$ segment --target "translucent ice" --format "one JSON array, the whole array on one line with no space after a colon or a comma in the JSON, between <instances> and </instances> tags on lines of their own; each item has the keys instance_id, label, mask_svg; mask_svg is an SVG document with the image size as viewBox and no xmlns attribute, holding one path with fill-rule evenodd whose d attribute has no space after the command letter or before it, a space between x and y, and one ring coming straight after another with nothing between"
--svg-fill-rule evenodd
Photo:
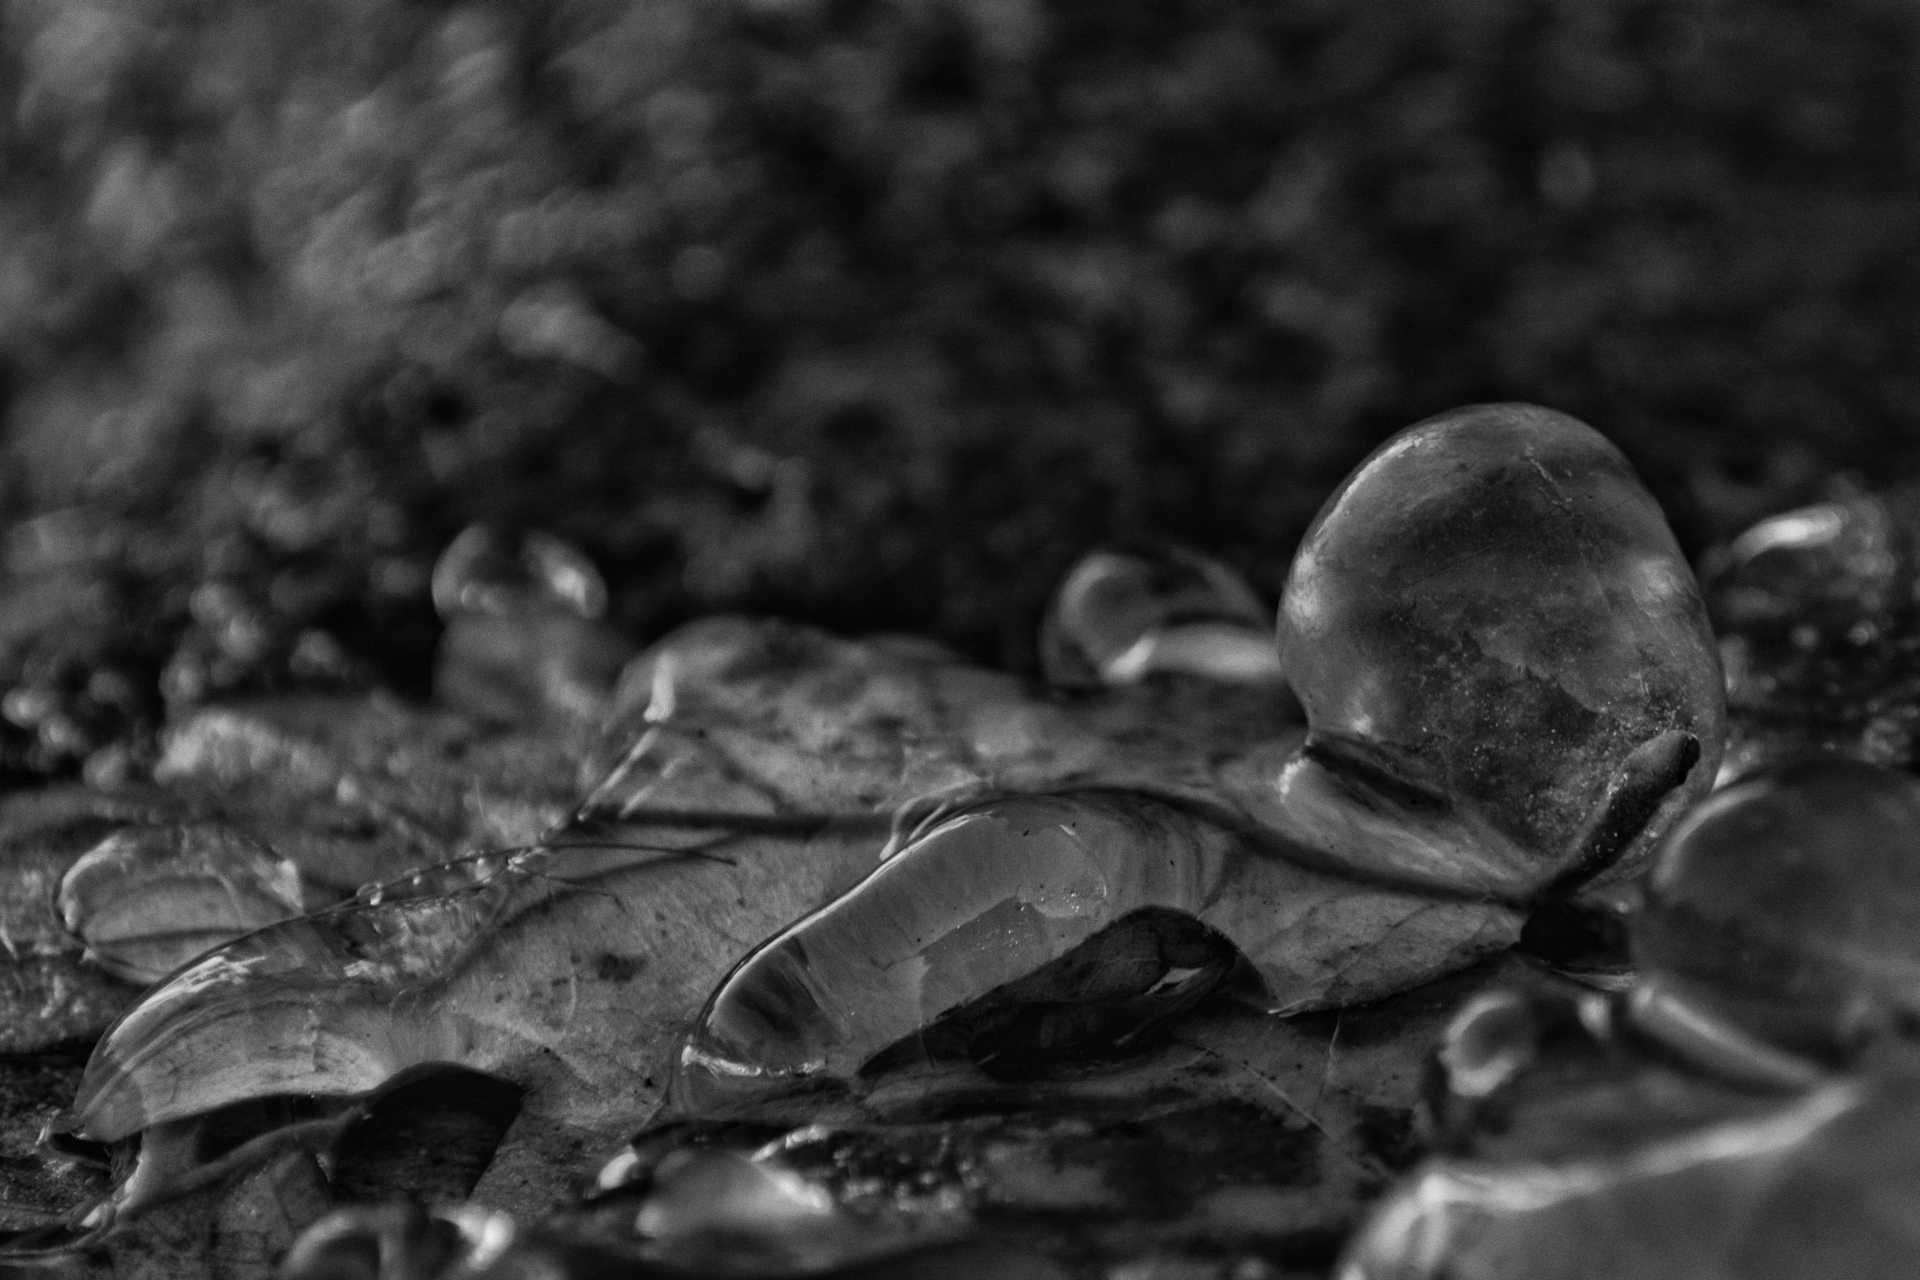
<instances>
[{"instance_id":1,"label":"translucent ice","mask_svg":"<svg viewBox=\"0 0 1920 1280\"><path fill-rule=\"evenodd\" d=\"M1645 1280L1802 1280L1810 1276L1908 1276L1920 1251L1920 1094L1911 1078L1837 1083L1795 1094L1747 1099L1743 1106L1715 1115L1657 1114L1658 1132L1647 1126L1648 1111L1662 1112L1661 1099L1625 1090L1570 1111L1558 1132L1575 1134L1545 1150L1498 1159L1440 1158L1422 1164L1377 1206L1346 1249L1336 1280L1570 1280L1630 1276ZM1542 1122L1534 1131L1553 1136L1556 1127Z\"/></svg>"},{"instance_id":2,"label":"translucent ice","mask_svg":"<svg viewBox=\"0 0 1920 1280\"><path fill-rule=\"evenodd\" d=\"M683 1102L696 1105L727 1090L807 1077L852 1081L875 1055L976 999L989 998L1137 914L1160 909L1189 915L1236 945L1260 973L1274 1007L1290 1009L1373 999L1512 939L1513 915L1492 903L1438 899L1354 882L1293 859L1252 836L1180 807L1128 791L1006 798L939 822L845 896L773 937L743 961L709 1000L682 1050L676 1087ZM1144 957L1111 953L1082 966L1075 989L1056 995L1062 1003L1154 991L1194 962L1177 950Z\"/></svg>"},{"instance_id":3,"label":"translucent ice","mask_svg":"<svg viewBox=\"0 0 1920 1280\"><path fill-rule=\"evenodd\" d=\"M1158 1010L1191 979L1183 950L1086 949L1144 911L1182 913L1234 944L1265 981L1269 1006L1290 1011L1367 999L1411 986L1511 942L1532 902L1633 865L1644 842L1707 777L1719 749L1718 668L1685 564L1619 456L1584 427L1542 410L1495 406L1423 424L1387 446L1333 499L1302 552L1283 613L1282 652L1310 722L1303 730L1274 689L1163 681L1051 700L919 644L839 641L795 626L718 619L694 625L631 665L614 699L614 736L588 766L601 781L558 844L450 866L232 943L175 973L110 1031L90 1063L76 1108L83 1133L105 1140L261 1093L355 1094L420 1061L451 1060L526 1084L530 1109L575 1117L639 1114L659 1093L649 1074L701 998L715 992L686 1046L687 1072L715 1086L812 1075L851 1079L877 1054L955 1012L1019 993L1025 976L1079 958L1099 998ZM472 601L449 570L455 616L510 623L483 589ZM905 805L904 849L873 870L889 820ZM511 693L531 666L517 659L497 668Z\"/></svg>"},{"instance_id":4,"label":"translucent ice","mask_svg":"<svg viewBox=\"0 0 1920 1280\"><path fill-rule=\"evenodd\" d=\"M516 541L485 525L471 525L453 540L435 563L431 586L434 606L443 619L476 613L506 616L542 611L564 611L586 619L604 615L608 596L602 578L589 559L574 546L556 537L534 530Z\"/></svg>"},{"instance_id":5,"label":"translucent ice","mask_svg":"<svg viewBox=\"0 0 1920 1280\"><path fill-rule=\"evenodd\" d=\"M1836 750L1878 763L1909 766L1920 756L1920 681L1913 603L1920 578L1920 524L1912 494L1857 495L1770 516L1707 557L1704 577L1727 671L1731 723L1724 777L1732 777L1814 750Z\"/></svg>"},{"instance_id":6,"label":"translucent ice","mask_svg":"<svg viewBox=\"0 0 1920 1280\"><path fill-rule=\"evenodd\" d=\"M1310 817L1331 809L1335 820L1310 824L1321 840L1354 858L1425 805L1443 804L1476 816L1513 874L1544 866L1563 879L1625 877L1641 864L1661 831L1711 785L1724 736L1724 691L1714 643L1696 584L1658 507L1611 444L1575 419L1530 405L1490 405L1457 410L1408 429L1373 454L1325 505L1293 561L1279 613L1279 656L1312 728L1307 748L1280 775L1281 809ZM1355 785L1369 791L1386 815L1349 822Z\"/></svg>"},{"instance_id":7,"label":"translucent ice","mask_svg":"<svg viewBox=\"0 0 1920 1280\"><path fill-rule=\"evenodd\" d=\"M1025 1243L946 1239L961 1232L930 1233L892 1213L853 1214L809 1202L808 1188L784 1173L740 1158L715 1153L665 1170L657 1202L640 1210L638 1229L619 1230L570 1218L522 1223L503 1211L474 1204L426 1208L416 1204L362 1205L337 1209L306 1229L274 1271L279 1280L613 1280L625 1277L708 1277L714 1280L761 1280L772 1277L833 1277L838 1280L1067 1280L1070 1272Z\"/></svg>"},{"instance_id":8,"label":"translucent ice","mask_svg":"<svg viewBox=\"0 0 1920 1280\"><path fill-rule=\"evenodd\" d=\"M1657 852L1631 932L1640 981L1623 995L1485 992L1458 1013L1439 1053L1431 1108L1449 1158L1428 1161L1382 1203L1351 1247L1341 1278L1632 1276L1706 1278L1909 1274L1920 1251L1920 1221L1910 1208L1920 1184L1920 1090L1911 1043L1920 1005L1920 780L1844 756L1820 756L1750 775L1720 790L1678 821Z\"/></svg>"},{"instance_id":9,"label":"translucent ice","mask_svg":"<svg viewBox=\"0 0 1920 1280\"><path fill-rule=\"evenodd\" d=\"M1511 1128L1514 1097L1532 1088L1565 1089L1568 1074L1588 1074L1607 1066L1601 1042L1610 1035L1612 1021L1605 997L1595 992L1543 991L1502 986L1479 991L1457 1009L1435 1049L1428 1068L1424 1101L1435 1147L1446 1151L1467 1148L1488 1131L1499 1132Z\"/></svg>"},{"instance_id":10,"label":"translucent ice","mask_svg":"<svg viewBox=\"0 0 1920 1280\"><path fill-rule=\"evenodd\" d=\"M109 794L78 786L50 786L0 795L0 1056L32 1053L96 1037L133 998L135 991L84 959L84 944L72 936L59 913L58 885L73 863L112 832L128 825L164 822L178 812L158 793Z\"/></svg>"},{"instance_id":11,"label":"translucent ice","mask_svg":"<svg viewBox=\"0 0 1920 1280\"><path fill-rule=\"evenodd\" d=\"M459 1205L428 1210L415 1202L341 1208L313 1223L297 1239L275 1271L284 1280L384 1280L388 1277L423 1278L517 1273L507 1270L517 1261L528 1268L522 1274L570 1278L566 1255L559 1251L532 1261L514 1254L526 1246L518 1225L506 1214L473 1205ZM588 1274L588 1263L581 1259L580 1274Z\"/></svg>"},{"instance_id":12,"label":"translucent ice","mask_svg":"<svg viewBox=\"0 0 1920 1280\"><path fill-rule=\"evenodd\" d=\"M1911 589L1905 530L1892 507L1879 499L1863 496L1844 501L1828 502L1776 514L1759 521L1707 557L1705 571L1717 620L1738 631L1761 625L1788 629L1812 623L1817 627L1835 614L1845 615L1848 620L1882 618L1901 606Z\"/></svg>"},{"instance_id":13,"label":"translucent ice","mask_svg":"<svg viewBox=\"0 0 1920 1280\"><path fill-rule=\"evenodd\" d=\"M826 1188L777 1160L758 1160L727 1150L671 1151L649 1171L650 1189L632 1216L632 1231L647 1244L647 1254L699 1274L744 1276L837 1273L857 1263L877 1259L959 1234L958 1224L940 1223L932 1229L908 1214L850 1213Z\"/></svg>"},{"instance_id":14,"label":"translucent ice","mask_svg":"<svg viewBox=\"0 0 1920 1280\"><path fill-rule=\"evenodd\" d=\"M58 904L65 926L85 944L89 957L116 977L146 985L212 946L249 931L302 913L308 893L296 866L255 839L219 823L134 826L108 837L69 868L59 884Z\"/></svg>"},{"instance_id":15,"label":"translucent ice","mask_svg":"<svg viewBox=\"0 0 1920 1280\"><path fill-rule=\"evenodd\" d=\"M639 656L622 677L609 717L611 730L584 770L602 781L596 804L634 814L686 805L690 780L699 778L703 804L745 814L881 815L882 827L901 807L922 808L964 796L1041 791L1076 785L1130 786L1216 800L1229 782L1223 766L1298 738L1283 700L1202 681L1128 687L1061 700L1040 697L1012 674L976 667L931 644L891 637L855 641L780 621L719 617L688 624Z\"/></svg>"},{"instance_id":16,"label":"translucent ice","mask_svg":"<svg viewBox=\"0 0 1920 1280\"><path fill-rule=\"evenodd\" d=\"M1661 850L1646 884L1646 905L1633 924L1633 952L1642 977L1632 997L1638 1020L1680 1047L1730 1071L1763 1070L1781 1051L1827 1065L1843 1063L1873 1041L1911 1032L1920 1022L1920 780L1882 767L1835 756L1813 758L1750 776L1719 791L1680 821Z\"/></svg>"},{"instance_id":17,"label":"translucent ice","mask_svg":"<svg viewBox=\"0 0 1920 1280\"><path fill-rule=\"evenodd\" d=\"M596 569L580 550L550 535L533 532L516 541L479 524L463 531L442 554L431 577L434 604L446 626L434 678L440 701L483 718L524 723L548 718L587 724L596 720L617 673L633 649L598 620L606 608L606 589Z\"/></svg>"},{"instance_id":18,"label":"translucent ice","mask_svg":"<svg viewBox=\"0 0 1920 1280\"><path fill-rule=\"evenodd\" d=\"M1131 684L1156 674L1184 674L1237 682L1272 683L1282 678L1273 645L1270 610L1242 579L1219 561L1183 550L1156 552L1099 551L1084 557L1068 574L1050 604L1041 635L1041 661L1048 682L1060 688Z\"/></svg>"},{"instance_id":19,"label":"translucent ice","mask_svg":"<svg viewBox=\"0 0 1920 1280\"><path fill-rule=\"evenodd\" d=\"M203 708L171 722L156 772L171 793L269 840L275 851L297 863L304 879L345 897L369 881L383 881L472 847L518 846L549 830L578 802L575 754L563 735L526 728L486 730L471 719L377 694L361 697L304 694L272 695Z\"/></svg>"},{"instance_id":20,"label":"translucent ice","mask_svg":"<svg viewBox=\"0 0 1920 1280\"><path fill-rule=\"evenodd\" d=\"M96 1047L73 1107L80 1133L109 1142L166 1121L201 1114L232 1102L278 1093L350 1095L371 1089L401 1070L427 1061L467 1062L480 1049L469 1023L455 1008L408 1008L446 1003L444 984L485 923L512 909L515 894L539 891L517 879L497 878L465 893L409 898L372 907L350 904L250 933L208 953L171 976L112 1026Z\"/></svg>"},{"instance_id":21,"label":"translucent ice","mask_svg":"<svg viewBox=\"0 0 1920 1280\"><path fill-rule=\"evenodd\" d=\"M421 1063L451 1063L499 1075L530 1089L529 1108L573 1124L601 1123L642 1113L665 1088L661 1061L690 1008L720 979L731 956L820 901L851 860L871 858L871 842L782 840L631 824L592 836L559 834L548 844L457 860L364 892L351 902L246 934L175 971L114 1024L95 1047L73 1105L75 1129L84 1137L106 1142L248 1099L285 1094L352 1098Z\"/></svg>"},{"instance_id":22,"label":"translucent ice","mask_svg":"<svg viewBox=\"0 0 1920 1280\"><path fill-rule=\"evenodd\" d=\"M1151 908L1189 912L1237 945L1266 980L1273 1008L1303 1009L1396 990L1460 961L1513 927L1513 908L1636 868L1659 831L1709 784L1724 728L1719 669L1697 591L1658 510L1612 446L1574 420L1527 406L1465 409L1410 429L1376 452L1326 506L1295 561L1281 612L1281 661L1308 716L1307 731L1214 758L1208 793L1172 802L1168 786L1129 780L1127 794L1075 792L987 801L921 837L843 899L790 928L746 960L708 1003L681 1057L690 1094L772 1078L851 1077L882 1047L1076 948L1128 913Z\"/></svg>"}]
</instances>

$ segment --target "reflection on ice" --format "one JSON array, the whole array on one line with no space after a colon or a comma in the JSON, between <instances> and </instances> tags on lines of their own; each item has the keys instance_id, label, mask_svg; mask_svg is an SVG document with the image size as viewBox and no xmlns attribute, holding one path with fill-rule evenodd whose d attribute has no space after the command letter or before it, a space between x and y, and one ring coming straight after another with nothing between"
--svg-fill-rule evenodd
<instances>
[{"instance_id":1,"label":"reflection on ice","mask_svg":"<svg viewBox=\"0 0 1920 1280\"><path fill-rule=\"evenodd\" d=\"M504 616L543 611L562 611L595 620L605 613L608 592L598 570L581 551L555 536L535 531L514 540L485 525L470 525L448 546L436 563L430 584L434 607L444 621L472 612Z\"/></svg>"},{"instance_id":2,"label":"reflection on ice","mask_svg":"<svg viewBox=\"0 0 1920 1280\"><path fill-rule=\"evenodd\" d=\"M1666 734L1684 734L1698 743L1699 761L1684 787L1662 788L1660 802L1591 875L1624 877L1642 865L1660 831L1711 782L1724 732L1724 691L1715 645L1694 579L1659 509L1617 450L1590 428L1564 415L1527 405L1489 405L1454 411L1408 429L1375 452L1328 501L1294 557L1279 613L1280 658L1317 741L1358 748L1400 779L1483 815L1489 826L1532 858L1554 861L1572 846L1633 753Z\"/></svg>"},{"instance_id":3,"label":"reflection on ice","mask_svg":"<svg viewBox=\"0 0 1920 1280\"><path fill-rule=\"evenodd\" d=\"M1852 496L1765 519L1705 559L1703 576L1724 655L1733 720L1725 771L1729 779L1811 751L1837 751L1882 764L1909 767L1920 757L1920 674L1915 665L1914 584L1920 569L1920 529L1910 497L1889 494Z\"/></svg>"},{"instance_id":4,"label":"reflection on ice","mask_svg":"<svg viewBox=\"0 0 1920 1280\"><path fill-rule=\"evenodd\" d=\"M483 525L465 529L442 554L432 573L432 599L445 627L435 674L435 695L443 703L487 720L524 724L554 721L569 725L594 724L631 645L600 622L608 596L599 572L580 550L553 536L535 531L515 540Z\"/></svg>"},{"instance_id":5,"label":"reflection on ice","mask_svg":"<svg viewBox=\"0 0 1920 1280\"><path fill-rule=\"evenodd\" d=\"M1911 1081L1843 1082L1749 1107L1748 1115L1674 1126L1664 1135L1619 1151L1544 1159L1431 1160L1380 1204L1350 1246L1337 1276L1342 1280L1580 1280L1589 1277L1633 1276L1645 1280L1794 1280L1814 1276L1896 1276L1910 1273L1920 1236L1911 1206L1920 1186L1920 1092ZM1631 1128L1636 1120L1623 1110L1618 1123Z\"/></svg>"},{"instance_id":6,"label":"reflection on ice","mask_svg":"<svg viewBox=\"0 0 1920 1280\"><path fill-rule=\"evenodd\" d=\"M827 840L813 845L748 836L717 839L712 831L627 828L622 834L566 839L514 856L450 864L336 907L248 934L177 971L116 1022L96 1047L73 1107L80 1134L111 1142L160 1122L200 1114L242 1099L277 1094L356 1096L414 1065L444 1061L499 1075L532 1089L530 1107L583 1124L639 1115L661 1094L666 1078L656 1067L690 1009L724 972L731 946L745 946L817 903L859 847Z\"/></svg>"},{"instance_id":7,"label":"reflection on ice","mask_svg":"<svg viewBox=\"0 0 1920 1280\"><path fill-rule=\"evenodd\" d=\"M1911 776L1843 757L1825 755L1745 776L1682 817L1660 848L1630 934L1640 975L1619 995L1486 991L1460 1010L1442 1041L1431 1078L1434 1133L1446 1157L1429 1161L1386 1200L1350 1249L1342 1280L1644 1275L1652 1280L1909 1274L1920 1251L1920 1226L1910 1208L1920 1187L1920 1088L1912 1033L1920 1023L1920 784Z\"/></svg>"},{"instance_id":8,"label":"reflection on ice","mask_svg":"<svg viewBox=\"0 0 1920 1280\"><path fill-rule=\"evenodd\" d=\"M1188 915L1238 947L1261 977L1270 1006L1287 1011L1369 1000L1403 989L1412 976L1445 971L1511 942L1519 923L1513 908L1468 897L1451 901L1347 880L1186 809L1135 793L1076 792L1011 798L961 813L932 827L848 894L778 934L744 960L710 999L680 1055L677 1088L684 1103L695 1104L729 1090L810 1078L851 1082L875 1055L978 999L991 999L1015 983L1141 912L1157 909ZM1053 993L1019 993L1026 1001L1072 1006L1103 998L1145 995L1183 967L1183 957L1158 955L1136 972L1125 955L1090 965ZM1373 945L1391 934L1392 948Z\"/></svg>"},{"instance_id":9,"label":"reflection on ice","mask_svg":"<svg viewBox=\"0 0 1920 1280\"><path fill-rule=\"evenodd\" d=\"M797 1078L852 1079L879 1050L1081 946L1127 914L1149 908L1189 913L1237 946L1265 981L1271 1006L1291 1011L1368 998L1407 986L1511 938L1525 905L1636 869L1674 816L1709 785L1724 723L1719 667L1697 590L1658 509L1612 446L1573 419L1522 405L1463 409L1407 430L1376 452L1328 502L1296 557L1280 613L1281 663L1308 716L1307 731L1223 761L1195 807L1171 802L1167 787L1135 782L1129 795L1081 791L988 800L925 833L846 896L785 931L747 958L709 1002L680 1057L686 1096ZM1124 573L1096 559L1065 597L1072 606Z\"/></svg>"},{"instance_id":10,"label":"reflection on ice","mask_svg":"<svg viewBox=\"0 0 1920 1280\"><path fill-rule=\"evenodd\" d=\"M1737 537L1729 547L1730 558L1737 564L1750 564L1771 553L1779 552L1802 553L1827 551L1845 531L1846 521L1843 510L1831 503L1790 512L1764 520Z\"/></svg>"},{"instance_id":11,"label":"reflection on ice","mask_svg":"<svg viewBox=\"0 0 1920 1280\"><path fill-rule=\"evenodd\" d=\"M1192 552L1173 550L1158 553L1102 551L1085 556L1068 574L1050 603L1041 633L1041 660L1048 683L1064 688L1133 684L1156 675L1187 675L1237 683L1276 684L1283 678L1272 643L1271 611L1239 576L1223 564Z\"/></svg>"},{"instance_id":12,"label":"reflection on ice","mask_svg":"<svg viewBox=\"0 0 1920 1280\"><path fill-rule=\"evenodd\" d=\"M1800 1073L1849 1060L1875 1041L1912 1035L1920 1020L1920 779L1844 757L1817 757L1746 777L1712 796L1678 823L1648 878L1646 906L1633 926L1633 950L1643 978L1638 998L1643 1021L1658 1024L1675 1044L1733 1068L1735 1059L1775 1051L1807 1060Z\"/></svg>"},{"instance_id":13,"label":"reflection on ice","mask_svg":"<svg viewBox=\"0 0 1920 1280\"><path fill-rule=\"evenodd\" d=\"M1151 682L1051 699L920 643L841 641L792 625L719 618L696 624L635 660L618 683L606 736L584 766L590 799L536 848L475 856L380 885L343 906L247 935L183 967L115 1025L96 1050L75 1106L80 1132L104 1141L260 1094L355 1095L418 1063L448 1060L526 1085L529 1111L587 1124L640 1116L658 1097L686 1015L710 996L678 1059L683 1103L800 1079L853 1082L885 1052L989 1027L1050 1046L1125 1039L1127 1020L1166 1017L1224 977L1223 946L1245 958L1272 1009L1292 1011L1373 999L1410 987L1511 942L1533 903L1635 870L1654 839L1710 779L1723 728L1719 669L1696 592L1657 510L1612 447L1574 420L1522 406L1484 406L1420 424L1384 447L1328 502L1297 558L1282 607L1278 653L1307 725L1276 686L1203 680ZM545 646L530 618L585 623L548 567L503 567L473 546L436 583L449 611L449 672L472 660L468 691L527 716L574 708L573 685L521 660ZM904 810L911 839L876 869L885 825Z\"/></svg>"},{"instance_id":14,"label":"reflection on ice","mask_svg":"<svg viewBox=\"0 0 1920 1280\"><path fill-rule=\"evenodd\" d=\"M119 978L141 985L151 983L208 948L246 932L302 913L310 896L296 865L240 831L215 823L133 826L108 837L76 862L61 879L57 902L65 926L86 945L88 957Z\"/></svg>"}]
</instances>

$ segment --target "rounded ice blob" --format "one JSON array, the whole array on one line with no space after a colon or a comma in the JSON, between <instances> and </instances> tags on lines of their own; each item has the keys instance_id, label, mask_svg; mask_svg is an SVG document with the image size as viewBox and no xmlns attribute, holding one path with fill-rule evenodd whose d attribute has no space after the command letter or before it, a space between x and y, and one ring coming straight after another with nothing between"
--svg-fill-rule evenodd
<instances>
[{"instance_id":1,"label":"rounded ice blob","mask_svg":"<svg viewBox=\"0 0 1920 1280\"><path fill-rule=\"evenodd\" d=\"M1657 855L1631 939L1642 978L1633 998L1639 1020L1657 1033L1703 1050L1716 1043L1734 1060L1778 1049L1819 1062L1840 1063L1873 1040L1920 1026L1920 779L1858 760L1834 756L1811 758L1749 776L1721 790L1680 820Z\"/></svg>"},{"instance_id":2,"label":"rounded ice blob","mask_svg":"<svg viewBox=\"0 0 1920 1280\"><path fill-rule=\"evenodd\" d=\"M632 646L600 621L608 601L602 577L584 552L557 537L535 531L514 540L484 525L471 525L444 550L434 568L431 587L435 607L445 625L435 672L435 696L443 703L488 721L523 723L540 719L593 724L599 718L619 669L632 654Z\"/></svg>"},{"instance_id":3,"label":"rounded ice blob","mask_svg":"<svg viewBox=\"0 0 1920 1280\"><path fill-rule=\"evenodd\" d=\"M516 540L487 525L469 525L445 549L435 564L430 585L435 608L444 621L472 613L508 616L547 611L567 612L582 618L597 619L605 613L608 595L602 576L583 552L558 537L535 530Z\"/></svg>"},{"instance_id":4,"label":"rounded ice blob","mask_svg":"<svg viewBox=\"0 0 1920 1280\"><path fill-rule=\"evenodd\" d=\"M1271 684L1282 678L1273 642L1270 612L1250 586L1229 567L1209 557L1177 548L1154 552L1105 550L1089 553L1072 568L1053 597L1042 629L1040 658L1048 682L1058 687L1095 687L1132 684L1156 675L1187 675L1234 683Z\"/></svg>"},{"instance_id":5,"label":"rounded ice blob","mask_svg":"<svg viewBox=\"0 0 1920 1280\"><path fill-rule=\"evenodd\" d=\"M1704 559L1702 578L1726 667L1730 717L1729 746L1720 774L1723 781L1814 751L1837 751L1881 764L1910 767L1920 755L1920 663L1916 662L1915 582L1920 580L1920 521L1910 494L1860 494L1764 518Z\"/></svg>"},{"instance_id":6,"label":"rounded ice blob","mask_svg":"<svg viewBox=\"0 0 1920 1280\"><path fill-rule=\"evenodd\" d=\"M1717 652L1697 586L1657 504L1616 449L1584 423L1542 407L1502 404L1461 408L1413 426L1381 446L1329 499L1307 534L1290 570L1279 615L1279 657L1311 727L1305 765L1282 779L1283 789L1321 798L1343 789L1322 771L1391 778L1400 790L1470 808L1525 855L1576 876L1620 877L1641 865L1664 826L1711 785L1724 737L1725 698ZM1623 786L1632 794L1621 815L1604 814Z\"/></svg>"}]
</instances>

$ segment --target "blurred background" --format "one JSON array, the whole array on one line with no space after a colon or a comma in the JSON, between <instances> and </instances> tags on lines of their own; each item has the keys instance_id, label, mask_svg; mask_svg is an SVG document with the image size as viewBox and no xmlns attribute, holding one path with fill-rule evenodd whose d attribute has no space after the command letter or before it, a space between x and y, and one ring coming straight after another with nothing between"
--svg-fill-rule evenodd
<instances>
[{"instance_id":1,"label":"blurred background","mask_svg":"<svg viewBox=\"0 0 1920 1280\"><path fill-rule=\"evenodd\" d=\"M436 553L470 522L549 531L584 548L610 580L613 618L638 639L711 610L778 611L843 629L904 628L940 636L980 659L1027 670L1045 594L1077 553L1100 541L1170 539L1212 550L1276 593L1293 545L1339 476L1389 432L1473 400L1530 399L1585 417L1626 449L1696 554L1768 510L1913 474L1920 385L1920 7L1903 0L1369 0L1249 0L1121 5L1099 0L0 0L0 776L45 775L141 742L170 705L302 683L424 689L437 629L426 587Z\"/></svg>"}]
</instances>

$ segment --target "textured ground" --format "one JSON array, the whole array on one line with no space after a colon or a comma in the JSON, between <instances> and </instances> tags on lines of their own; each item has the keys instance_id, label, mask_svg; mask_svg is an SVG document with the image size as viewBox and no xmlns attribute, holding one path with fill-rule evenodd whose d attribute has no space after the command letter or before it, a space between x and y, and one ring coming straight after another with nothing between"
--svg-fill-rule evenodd
<instances>
[{"instance_id":1,"label":"textured ground","mask_svg":"<svg viewBox=\"0 0 1920 1280\"><path fill-rule=\"evenodd\" d=\"M435 551L469 520L547 527L581 543L610 573L617 618L637 634L720 607L785 611L841 627L923 629L992 661L1025 666L1042 595L1074 553L1098 539L1170 536L1213 548L1274 589L1294 541L1331 483L1391 429L1464 400L1531 398L1591 419L1629 450L1693 549L1844 474L1907 475L1920 276L1919 15L1907 4L1853 0L1813 21L1789 3L1494 0L1113 6L1078 0L561 0L551 3L296 0L283 4L6 0L0 22L0 512L9 609L0 622L0 757L9 772L66 769L174 705L259 686L376 680L419 688L435 631L422 583Z\"/></svg>"}]
</instances>

